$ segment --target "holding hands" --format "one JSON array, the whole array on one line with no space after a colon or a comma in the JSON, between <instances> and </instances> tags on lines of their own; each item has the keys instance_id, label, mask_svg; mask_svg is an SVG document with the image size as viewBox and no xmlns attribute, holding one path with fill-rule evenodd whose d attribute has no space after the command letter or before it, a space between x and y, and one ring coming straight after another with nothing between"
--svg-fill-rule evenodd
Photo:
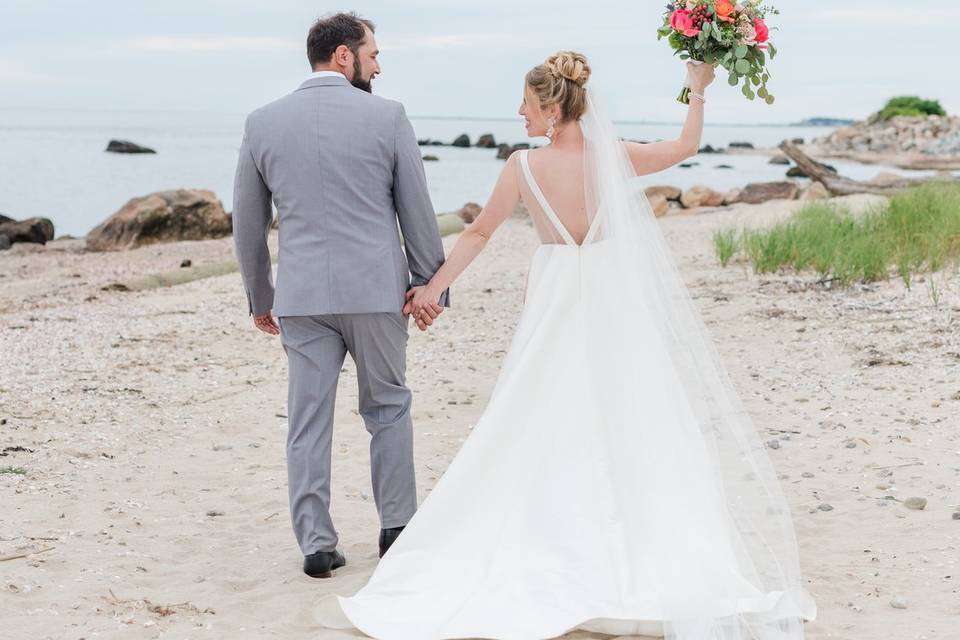
<instances>
[{"instance_id":1,"label":"holding hands","mask_svg":"<svg viewBox=\"0 0 960 640\"><path fill-rule=\"evenodd\" d=\"M407 291L406 298L406 303L403 308L403 314L407 316L412 315L419 329L424 332L443 311L443 307L438 304L442 292L436 292L429 285L416 286Z\"/></svg>"}]
</instances>

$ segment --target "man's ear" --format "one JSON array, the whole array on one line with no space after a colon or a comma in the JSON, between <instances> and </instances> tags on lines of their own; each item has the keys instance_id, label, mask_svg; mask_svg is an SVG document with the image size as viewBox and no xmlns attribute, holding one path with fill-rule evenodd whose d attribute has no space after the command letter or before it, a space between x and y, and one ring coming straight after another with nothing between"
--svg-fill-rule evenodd
<instances>
[{"instance_id":1,"label":"man's ear","mask_svg":"<svg viewBox=\"0 0 960 640\"><path fill-rule=\"evenodd\" d=\"M342 66L347 67L351 66L350 58L351 52L349 48L345 45L339 45L334 53L334 58L337 63Z\"/></svg>"}]
</instances>

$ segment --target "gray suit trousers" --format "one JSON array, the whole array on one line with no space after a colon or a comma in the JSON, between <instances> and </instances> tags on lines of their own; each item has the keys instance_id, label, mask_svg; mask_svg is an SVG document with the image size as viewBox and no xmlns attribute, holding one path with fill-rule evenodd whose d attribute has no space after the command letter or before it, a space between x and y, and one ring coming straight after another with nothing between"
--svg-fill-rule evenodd
<instances>
[{"instance_id":1,"label":"gray suit trousers","mask_svg":"<svg viewBox=\"0 0 960 640\"><path fill-rule=\"evenodd\" d=\"M408 319L400 312L278 317L281 339L289 364L287 455L291 520L300 547L305 556L320 551L332 551L339 541L330 513L331 456L335 399L338 380L346 353L350 353L356 365L359 389L359 412L371 437L370 453L373 493L382 529L403 526L412 518L417 506L414 466L410 392L405 383Z\"/></svg>"}]
</instances>

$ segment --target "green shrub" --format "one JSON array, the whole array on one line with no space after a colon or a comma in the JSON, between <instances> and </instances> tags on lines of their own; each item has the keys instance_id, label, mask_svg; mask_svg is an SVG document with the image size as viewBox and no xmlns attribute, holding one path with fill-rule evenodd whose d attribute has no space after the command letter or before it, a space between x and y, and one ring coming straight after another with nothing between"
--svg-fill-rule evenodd
<instances>
[{"instance_id":1,"label":"green shrub","mask_svg":"<svg viewBox=\"0 0 960 640\"><path fill-rule=\"evenodd\" d=\"M881 121L885 121L897 116L921 116L932 115L945 116L946 112L937 100L928 100L922 99L916 96L900 96L890 99L887 103L876 115L875 119Z\"/></svg>"}]
</instances>

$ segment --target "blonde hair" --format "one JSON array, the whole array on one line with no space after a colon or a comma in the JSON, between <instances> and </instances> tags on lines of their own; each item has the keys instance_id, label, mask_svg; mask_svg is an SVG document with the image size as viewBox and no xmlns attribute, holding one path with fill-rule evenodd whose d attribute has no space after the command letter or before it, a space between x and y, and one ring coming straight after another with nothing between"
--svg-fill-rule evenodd
<instances>
[{"instance_id":1,"label":"blonde hair","mask_svg":"<svg viewBox=\"0 0 960 640\"><path fill-rule=\"evenodd\" d=\"M543 63L530 70L526 76L526 83L538 98L542 108L556 104L560 106L562 122L579 120L586 110L586 92L585 85L592 73L585 55L571 51L561 51L551 56Z\"/></svg>"}]
</instances>

